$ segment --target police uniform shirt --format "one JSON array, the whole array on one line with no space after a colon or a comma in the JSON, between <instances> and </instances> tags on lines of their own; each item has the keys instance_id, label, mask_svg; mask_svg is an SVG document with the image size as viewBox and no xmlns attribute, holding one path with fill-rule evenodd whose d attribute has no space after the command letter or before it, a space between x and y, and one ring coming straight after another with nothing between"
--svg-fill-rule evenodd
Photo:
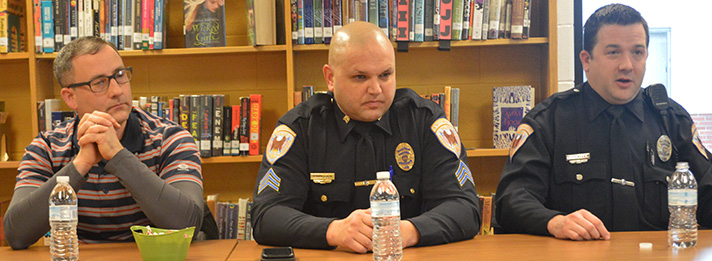
<instances>
[{"instance_id":1,"label":"police uniform shirt","mask_svg":"<svg viewBox=\"0 0 712 261\"><path fill-rule=\"evenodd\" d=\"M519 142L515 141L510 152L510 158L505 165L497 191L495 216L502 229L507 232L548 235L547 222L556 215L565 215L581 209L586 209L599 218L609 231L666 230L669 216L667 201L667 177L672 174L678 161L687 161L698 183L698 220L701 225L709 227L712 221L712 178L708 152L702 147L690 116L679 104L670 100L669 118L670 134L663 126L661 116L641 89L633 101L618 107L623 107L621 117L625 125L625 134L622 138L630 147L630 158L617 156L617 152L611 150L610 139L614 139L611 128L612 116L606 112L611 106L586 83L565 92L554 94L536 107L524 117L517 131ZM616 177L612 166L623 165L631 171L626 180ZM657 144L659 140L665 140L664 134L676 149ZM615 196L617 191L630 191L630 197Z\"/></svg>"},{"instance_id":2,"label":"police uniform shirt","mask_svg":"<svg viewBox=\"0 0 712 261\"><path fill-rule=\"evenodd\" d=\"M473 178L467 165L466 152L451 124L445 119L444 111L435 104L422 98L410 89L397 89L392 107L375 123L364 123L349 119L341 112L331 94L318 94L291 110L279 120L270 140L257 177L252 215L253 232L258 244L283 245L307 248L328 248L326 233L328 226L333 220L345 218L356 209L369 209L369 195L376 177L375 173L357 173L360 162L356 162L355 148L361 137L355 130L359 124L373 124L369 135L372 139L376 158L376 171L388 170L392 166L394 173L392 179L400 195L401 218L412 222L420 234L420 245L440 244L472 238L479 231L480 215Z\"/></svg>"}]
</instances>

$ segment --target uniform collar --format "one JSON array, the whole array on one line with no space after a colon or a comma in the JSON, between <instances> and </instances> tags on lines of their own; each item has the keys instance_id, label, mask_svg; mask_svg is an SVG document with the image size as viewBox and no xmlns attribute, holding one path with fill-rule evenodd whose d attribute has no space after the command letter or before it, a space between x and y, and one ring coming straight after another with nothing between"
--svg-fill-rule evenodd
<instances>
[{"instance_id":1,"label":"uniform collar","mask_svg":"<svg viewBox=\"0 0 712 261\"><path fill-rule=\"evenodd\" d=\"M121 142L122 146L132 153L134 154L141 151L144 145L144 141L139 121L135 111L132 109L126 124L127 124ZM77 144L78 144L77 134L77 130L78 124L80 119L76 115L74 125L74 132L72 135L73 144ZM79 147L77 145L75 149L78 154Z\"/></svg>"},{"instance_id":2,"label":"uniform collar","mask_svg":"<svg viewBox=\"0 0 712 261\"><path fill-rule=\"evenodd\" d=\"M331 95L334 106L334 113L341 142L345 141L349 134L360 121L349 119L347 123L344 119L346 115L341 111L335 99L333 99L333 93L329 92L329 95ZM382 130L390 136L391 135L390 116L390 107L383 116L377 121L373 122L374 126L376 126Z\"/></svg>"},{"instance_id":3,"label":"uniform collar","mask_svg":"<svg viewBox=\"0 0 712 261\"><path fill-rule=\"evenodd\" d=\"M583 86L581 91L583 92L584 102L588 108L588 120L592 121L607 109L608 107L613 106L607 102L586 82ZM642 91L639 91L635 98L630 102L622 105L634 114L641 122L644 121L644 104Z\"/></svg>"}]
</instances>

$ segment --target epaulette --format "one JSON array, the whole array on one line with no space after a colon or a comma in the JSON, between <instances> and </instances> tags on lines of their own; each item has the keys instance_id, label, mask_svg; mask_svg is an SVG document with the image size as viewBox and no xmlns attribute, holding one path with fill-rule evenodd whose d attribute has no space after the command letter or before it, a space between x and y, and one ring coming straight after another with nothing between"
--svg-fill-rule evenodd
<instances>
[{"instance_id":1,"label":"epaulette","mask_svg":"<svg viewBox=\"0 0 712 261\"><path fill-rule=\"evenodd\" d=\"M333 104L333 93L316 93L307 101L305 101L299 104L284 115L280 118L280 122L290 124L300 118L306 118L313 114L317 113L317 114L332 108Z\"/></svg>"},{"instance_id":2,"label":"epaulette","mask_svg":"<svg viewBox=\"0 0 712 261\"><path fill-rule=\"evenodd\" d=\"M409 103L413 103L417 108L423 108L427 109L431 111L431 113L435 114L439 108L436 103L432 102L421 97L416 92L411 89L406 88L402 88L396 90L395 98L392 106L400 107L404 106Z\"/></svg>"},{"instance_id":3,"label":"epaulette","mask_svg":"<svg viewBox=\"0 0 712 261\"><path fill-rule=\"evenodd\" d=\"M527 116L534 117L540 113L546 110L553 104L557 102L566 100L574 97L578 97L583 91L583 85L577 85L575 87L565 91L555 93L551 95L551 96L535 106L531 111L527 113Z\"/></svg>"}]
</instances>

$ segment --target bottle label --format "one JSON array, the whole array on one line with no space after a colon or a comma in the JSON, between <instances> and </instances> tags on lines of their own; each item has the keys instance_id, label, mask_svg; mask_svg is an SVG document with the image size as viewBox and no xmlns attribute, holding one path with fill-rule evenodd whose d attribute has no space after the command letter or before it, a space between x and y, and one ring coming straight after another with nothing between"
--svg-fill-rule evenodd
<instances>
[{"instance_id":1,"label":"bottle label","mask_svg":"<svg viewBox=\"0 0 712 261\"><path fill-rule=\"evenodd\" d=\"M370 202L372 214L371 212L372 217L383 217L396 216L400 216L400 210L399 201L388 201L384 202Z\"/></svg>"},{"instance_id":2,"label":"bottle label","mask_svg":"<svg viewBox=\"0 0 712 261\"><path fill-rule=\"evenodd\" d=\"M693 206L697 205L697 190L693 189L674 189L668 191L668 200L669 206Z\"/></svg>"},{"instance_id":3,"label":"bottle label","mask_svg":"<svg viewBox=\"0 0 712 261\"><path fill-rule=\"evenodd\" d=\"M63 205L59 206L49 206L49 221L74 221L78 220L77 207L76 205Z\"/></svg>"}]
</instances>

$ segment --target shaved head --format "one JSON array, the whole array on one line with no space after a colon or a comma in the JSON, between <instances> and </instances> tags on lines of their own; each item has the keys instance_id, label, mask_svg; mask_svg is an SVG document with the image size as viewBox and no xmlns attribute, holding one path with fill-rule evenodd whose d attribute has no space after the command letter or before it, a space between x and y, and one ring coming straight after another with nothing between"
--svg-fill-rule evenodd
<instances>
[{"instance_id":1,"label":"shaved head","mask_svg":"<svg viewBox=\"0 0 712 261\"><path fill-rule=\"evenodd\" d=\"M389 50L394 59L396 54L393 51L393 47L387 36L383 33L382 29L375 25L367 22L358 21L347 24L337 31L332 38L329 49L328 63L332 66L337 66L342 63L345 56L350 49L361 48L375 48L380 47Z\"/></svg>"},{"instance_id":2,"label":"shaved head","mask_svg":"<svg viewBox=\"0 0 712 261\"><path fill-rule=\"evenodd\" d=\"M329 51L328 63L322 67L328 90L333 92L335 101L340 109L351 119L366 122L371 122L379 120L391 106L394 96L396 83L395 76L395 53L392 45L388 38L379 27L367 22L354 22L346 25L337 31L332 38Z\"/></svg>"}]
</instances>

